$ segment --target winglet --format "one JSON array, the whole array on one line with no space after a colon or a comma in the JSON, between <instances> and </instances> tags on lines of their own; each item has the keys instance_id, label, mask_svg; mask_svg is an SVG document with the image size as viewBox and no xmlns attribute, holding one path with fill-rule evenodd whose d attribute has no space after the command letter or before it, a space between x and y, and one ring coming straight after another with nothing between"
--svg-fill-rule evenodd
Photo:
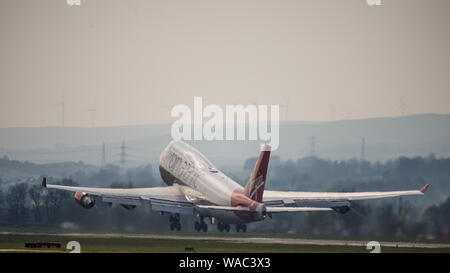
<instances>
[{"instance_id":1,"label":"winglet","mask_svg":"<svg viewBox=\"0 0 450 273\"><path fill-rule=\"evenodd\" d=\"M43 177L42 183L42 187L46 187L45 188L47 187L46 178L47 177Z\"/></svg>"},{"instance_id":2,"label":"winglet","mask_svg":"<svg viewBox=\"0 0 450 273\"><path fill-rule=\"evenodd\" d=\"M428 189L430 186L430 184L427 184L421 188L420 191L420 192L425 193Z\"/></svg>"}]
</instances>

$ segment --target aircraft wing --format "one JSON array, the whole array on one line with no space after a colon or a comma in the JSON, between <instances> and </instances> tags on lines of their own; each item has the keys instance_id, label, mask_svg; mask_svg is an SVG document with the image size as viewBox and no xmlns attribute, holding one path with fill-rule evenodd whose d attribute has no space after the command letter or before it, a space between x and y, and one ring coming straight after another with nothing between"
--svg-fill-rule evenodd
<instances>
[{"instance_id":1,"label":"aircraft wing","mask_svg":"<svg viewBox=\"0 0 450 273\"><path fill-rule=\"evenodd\" d=\"M327 207L331 208L336 207L344 207L350 205L350 201L359 200L393 197L411 195L423 195L429 187L431 185L427 184L419 190L394 191L378 192L304 192L282 191L270 191L268 190L264 192L264 197L263 202L268 207L272 206L281 207Z\"/></svg>"},{"instance_id":2,"label":"aircraft wing","mask_svg":"<svg viewBox=\"0 0 450 273\"><path fill-rule=\"evenodd\" d=\"M74 192L82 192L102 199L103 202L132 206L141 206L150 203L152 210L156 211L176 213L187 214L195 214L193 209L194 203L186 198L186 196L183 191L182 186L177 185L161 187L143 188L120 189L108 188L75 187L71 186L55 185L46 183L46 179L44 178L41 186L51 189L55 189Z\"/></svg>"}]
</instances>

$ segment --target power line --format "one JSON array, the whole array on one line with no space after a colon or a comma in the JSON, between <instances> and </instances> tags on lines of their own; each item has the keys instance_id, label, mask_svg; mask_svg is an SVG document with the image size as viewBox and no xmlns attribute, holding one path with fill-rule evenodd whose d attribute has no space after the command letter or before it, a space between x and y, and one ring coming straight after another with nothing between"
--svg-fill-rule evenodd
<instances>
[{"instance_id":1,"label":"power line","mask_svg":"<svg viewBox=\"0 0 450 273\"><path fill-rule=\"evenodd\" d=\"M127 145L126 147L125 142L123 139L122 144L120 147L121 150L120 155L120 161L119 161L121 166L124 168L125 168L127 162L126 158L127 154L126 151Z\"/></svg>"}]
</instances>

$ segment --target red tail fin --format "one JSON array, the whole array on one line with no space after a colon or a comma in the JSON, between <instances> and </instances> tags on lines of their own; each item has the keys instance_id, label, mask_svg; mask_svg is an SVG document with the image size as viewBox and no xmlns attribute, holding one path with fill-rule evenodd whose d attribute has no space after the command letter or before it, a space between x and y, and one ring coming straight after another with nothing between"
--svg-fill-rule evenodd
<instances>
[{"instance_id":1,"label":"red tail fin","mask_svg":"<svg viewBox=\"0 0 450 273\"><path fill-rule=\"evenodd\" d=\"M261 152L250 177L245 188L245 195L251 199L258 202L262 202L263 195L267 172L270 155L270 151L271 147L267 143L261 147Z\"/></svg>"}]
</instances>

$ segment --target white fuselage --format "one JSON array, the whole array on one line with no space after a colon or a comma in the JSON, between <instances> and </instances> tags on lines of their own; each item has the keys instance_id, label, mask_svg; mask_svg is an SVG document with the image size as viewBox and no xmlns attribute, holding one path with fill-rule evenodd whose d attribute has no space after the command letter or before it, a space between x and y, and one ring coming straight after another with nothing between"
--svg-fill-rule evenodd
<instances>
[{"instance_id":1,"label":"white fuselage","mask_svg":"<svg viewBox=\"0 0 450 273\"><path fill-rule=\"evenodd\" d=\"M243 190L243 187L215 168L215 167L206 157L186 143L177 141L172 141L161 154L159 164L162 172L169 172L166 175L162 174L163 180L169 185L176 183L188 186L201 193L217 205L230 206L232 193L238 189Z\"/></svg>"},{"instance_id":2,"label":"white fuselage","mask_svg":"<svg viewBox=\"0 0 450 273\"><path fill-rule=\"evenodd\" d=\"M218 206L235 206L250 207L254 210L258 204L243 194L244 188L220 171L202 154L186 143L179 141L172 141L160 155L159 168L162 178L166 184L171 185L176 184L192 188L211 204ZM230 223L242 223L262 220L260 215L252 213L221 212L197 208L198 213L206 217L213 217L223 222Z\"/></svg>"}]
</instances>

